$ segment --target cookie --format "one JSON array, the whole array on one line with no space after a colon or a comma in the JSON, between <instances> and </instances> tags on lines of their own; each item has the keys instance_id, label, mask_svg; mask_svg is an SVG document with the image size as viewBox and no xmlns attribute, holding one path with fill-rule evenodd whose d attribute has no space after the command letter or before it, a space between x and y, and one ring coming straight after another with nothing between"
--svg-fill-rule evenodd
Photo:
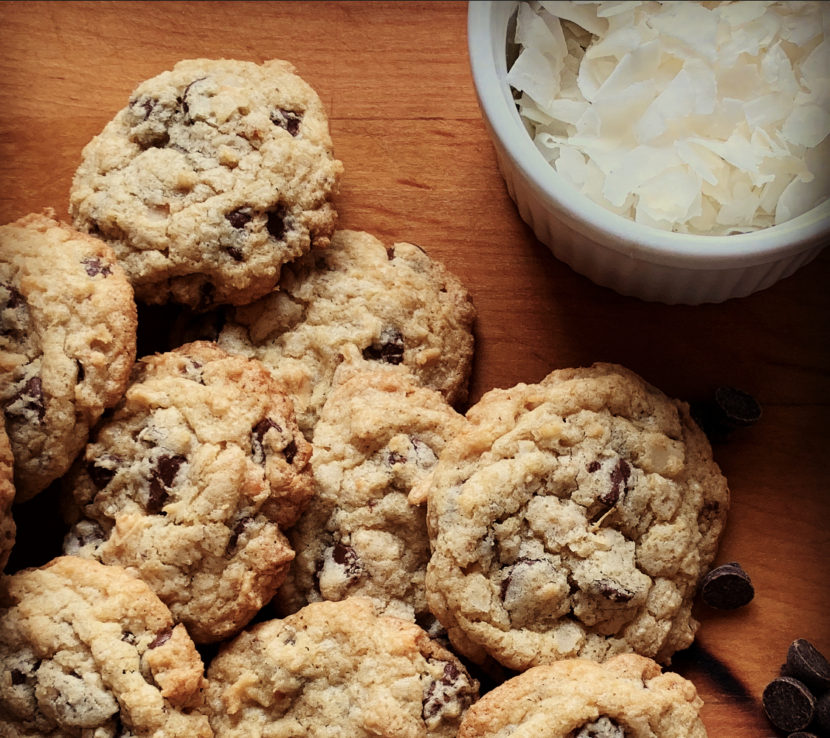
<instances>
[{"instance_id":1,"label":"cookie","mask_svg":"<svg viewBox=\"0 0 830 738\"><path fill-rule=\"evenodd\" d=\"M425 507L408 504L408 495L414 484L428 475L449 438L462 430L464 418L450 407L439 393L420 386L410 373L377 368L351 370L342 366L314 431L312 463L316 493L296 526L288 534L297 555L278 598L284 612L294 612L313 600L341 600L354 595L370 598L381 612L427 624L432 618L426 606L423 581L429 554Z\"/></svg>"},{"instance_id":2,"label":"cookie","mask_svg":"<svg viewBox=\"0 0 830 738\"><path fill-rule=\"evenodd\" d=\"M408 243L385 244L366 232L336 231L329 249L317 250L285 269L278 290L251 305L233 309L217 340L224 348L261 359L293 396L301 428L308 439L328 394L334 372L340 362L365 362L407 366L423 385L440 392L450 404L457 405L466 399L474 345L472 330L475 314L470 296L460 281L420 248Z\"/></svg>"},{"instance_id":3,"label":"cookie","mask_svg":"<svg viewBox=\"0 0 830 738\"><path fill-rule=\"evenodd\" d=\"M729 504L728 484L713 460L709 441L691 419L686 402L671 399L632 372L614 364L596 364L588 368L555 370L540 383L490 391L466 414L470 427L448 443L427 485L413 489L412 500L428 496L428 526L433 550L425 581L428 606L445 628L459 652L482 664L488 655L510 669L521 671L535 665L578 656L602 660L619 652L634 652L667 664L673 652L691 645L697 625L691 614L693 596L715 553Z\"/></svg>"},{"instance_id":4,"label":"cookie","mask_svg":"<svg viewBox=\"0 0 830 738\"><path fill-rule=\"evenodd\" d=\"M222 640L237 632L276 592L294 555L282 531L295 522L311 494L310 447L295 424L291 404L258 361L226 353L213 344L198 341L171 352L146 357L137 363L131 384L113 415L102 422L67 478L67 518L73 524L64 542L64 552L124 567L147 583L198 643Z\"/></svg>"},{"instance_id":5,"label":"cookie","mask_svg":"<svg viewBox=\"0 0 830 738\"><path fill-rule=\"evenodd\" d=\"M206 717L198 712L204 698L205 681L202 660L183 626L174 624L171 614L147 586L122 569L74 557L60 557L40 568L21 571L0 581L0 736L20 738L47 736L187 736L208 738L213 735Z\"/></svg>"},{"instance_id":6,"label":"cookie","mask_svg":"<svg viewBox=\"0 0 830 738\"><path fill-rule=\"evenodd\" d=\"M84 445L90 429L106 408L115 404L124 391L136 353L136 308L131 287L108 245L55 219L52 210L28 215L12 223L0 227L0 400L14 457L17 502L29 500L65 472Z\"/></svg>"},{"instance_id":7,"label":"cookie","mask_svg":"<svg viewBox=\"0 0 830 738\"><path fill-rule=\"evenodd\" d=\"M334 158L327 117L318 95L286 61L272 60L262 64L228 59L189 59L138 85L128 103L85 148L70 191L70 209L75 225L110 242L133 284L138 300L150 304L173 301L200 308L217 303L243 304L267 293L278 282L281 266L306 252L312 245L327 246L336 221L334 202L343 165Z\"/></svg>"},{"instance_id":8,"label":"cookie","mask_svg":"<svg viewBox=\"0 0 830 738\"><path fill-rule=\"evenodd\" d=\"M553 664L537 666L505 682L486 694L466 712L458 734L458 738L631 738L706 738L707 732L698 714L703 703L691 682L674 673L663 673L653 660L633 654L620 654L601 664L587 659L567 659Z\"/></svg>"},{"instance_id":9,"label":"cookie","mask_svg":"<svg viewBox=\"0 0 830 738\"><path fill-rule=\"evenodd\" d=\"M13 457L8 438L2 425L0 425L0 572L5 568L15 541L16 528L11 508L14 501L15 491L13 480Z\"/></svg>"},{"instance_id":10,"label":"cookie","mask_svg":"<svg viewBox=\"0 0 830 738\"><path fill-rule=\"evenodd\" d=\"M454 736L465 710L477 697L478 685L455 656L436 643L417 625L394 617L377 615L369 599L351 598L342 601L313 603L285 619L265 621L249 628L220 650L208 669L208 706L212 726L217 736L243 738L262 734L265 725L270 736L305 736L317 738L384 736L388 738Z\"/></svg>"}]
</instances>

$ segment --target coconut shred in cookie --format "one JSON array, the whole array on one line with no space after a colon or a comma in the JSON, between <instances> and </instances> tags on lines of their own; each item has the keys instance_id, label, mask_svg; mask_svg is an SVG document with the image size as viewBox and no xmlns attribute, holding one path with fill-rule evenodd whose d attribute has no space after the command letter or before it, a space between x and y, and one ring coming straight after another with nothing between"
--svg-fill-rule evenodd
<instances>
[{"instance_id":1,"label":"coconut shred in cookie","mask_svg":"<svg viewBox=\"0 0 830 738\"><path fill-rule=\"evenodd\" d=\"M555 171L596 202L621 215L669 231L716 235L753 231L790 220L830 198L830 181L825 164L830 156L830 46L823 30L830 27L830 4L819 2L522 2L518 9L514 39L521 49L506 78L516 93L518 109L538 148Z\"/></svg>"}]
</instances>

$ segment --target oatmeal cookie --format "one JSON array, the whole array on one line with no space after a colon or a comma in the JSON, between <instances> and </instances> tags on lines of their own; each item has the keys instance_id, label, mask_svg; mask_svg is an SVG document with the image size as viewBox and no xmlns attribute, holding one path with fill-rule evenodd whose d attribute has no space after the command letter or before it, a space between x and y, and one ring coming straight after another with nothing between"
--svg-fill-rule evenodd
<instances>
[{"instance_id":1,"label":"oatmeal cookie","mask_svg":"<svg viewBox=\"0 0 830 738\"><path fill-rule=\"evenodd\" d=\"M199 643L222 640L237 632L276 592L294 555L282 531L294 523L311 495L310 447L295 424L291 405L258 361L228 354L209 342L199 342L139 360L124 398L111 417L104 420L67 477L67 518L73 524L64 544L64 552L123 566L144 580Z\"/></svg>"},{"instance_id":2,"label":"oatmeal cookie","mask_svg":"<svg viewBox=\"0 0 830 738\"><path fill-rule=\"evenodd\" d=\"M472 327L475 313L470 296L459 280L419 247L408 243L397 243L387 246L367 232L337 231L328 250L316 250L285 269L278 290L250 305L232 310L217 340L225 349L261 359L294 398L299 425L308 438L327 397L335 369L341 362L401 365L408 367L423 385L442 393L452 406L465 401L473 354Z\"/></svg>"},{"instance_id":3,"label":"oatmeal cookie","mask_svg":"<svg viewBox=\"0 0 830 738\"><path fill-rule=\"evenodd\" d=\"M488 655L515 671L577 655L601 661L618 652L635 652L666 664L674 651L690 646L697 626L690 609L699 582L713 560L730 501L726 481L713 460L709 441L691 419L687 404L671 399L632 372L613 364L596 364L589 368L556 370L540 383L489 392L466 414L470 426L447 445L428 482L412 491L414 501L428 496L428 523L433 551L425 579L428 606L445 627L459 652L481 663Z\"/></svg>"},{"instance_id":4,"label":"oatmeal cookie","mask_svg":"<svg viewBox=\"0 0 830 738\"><path fill-rule=\"evenodd\" d=\"M549 665L536 666L496 687L468 710L458 733L458 738L602 738L706 738L707 733L698 713L703 703L691 682L674 673L662 673L658 664L650 659L633 654L620 654L601 664L587 659L568 659Z\"/></svg>"},{"instance_id":5,"label":"oatmeal cookie","mask_svg":"<svg viewBox=\"0 0 830 738\"><path fill-rule=\"evenodd\" d=\"M243 632L222 648L209 667L208 709L215 734L224 738L247 738L264 735L285 738L304 736L311 738L365 737L406 738L454 737L466 708L477 698L478 685L455 656L436 643L417 625L394 617L377 615L369 599L351 598L342 601L313 603L285 619L262 622Z\"/></svg>"},{"instance_id":6,"label":"oatmeal cookie","mask_svg":"<svg viewBox=\"0 0 830 738\"><path fill-rule=\"evenodd\" d=\"M13 453L17 502L29 500L66 471L87 440L89 431L104 410L117 402L124 391L136 353L136 307L131 286L108 245L57 220L50 209L0 227L0 400Z\"/></svg>"},{"instance_id":7,"label":"oatmeal cookie","mask_svg":"<svg viewBox=\"0 0 830 738\"><path fill-rule=\"evenodd\" d=\"M461 431L465 418L451 408L437 391L421 387L410 373L378 368L351 370L344 366L336 373L334 386L314 430L312 464L316 490L309 507L288 535L297 554L278 597L284 610L292 613L311 601L338 600L355 595L371 598L380 611L427 625L432 618L426 606L423 581L429 554L425 507L410 505L407 498L411 488L431 471L448 439Z\"/></svg>"},{"instance_id":8,"label":"oatmeal cookie","mask_svg":"<svg viewBox=\"0 0 830 738\"><path fill-rule=\"evenodd\" d=\"M70 191L70 209L75 225L109 242L133 283L138 300L149 304L173 301L200 308L219 303L243 304L267 293L278 282L281 266L306 252L312 245L327 246L336 221L334 201L343 165L334 158L326 113L317 94L285 60L271 60L262 64L228 59L189 59L142 83L133 91L128 104L85 148Z\"/></svg>"},{"instance_id":9,"label":"oatmeal cookie","mask_svg":"<svg viewBox=\"0 0 830 738\"><path fill-rule=\"evenodd\" d=\"M175 625L169 611L145 584L122 569L75 557L59 557L41 568L24 570L0 580L0 735L4 738L41 738L45 736L128 736L208 738L213 735L206 717L198 712L204 700L205 679L202 660L183 625Z\"/></svg>"}]
</instances>

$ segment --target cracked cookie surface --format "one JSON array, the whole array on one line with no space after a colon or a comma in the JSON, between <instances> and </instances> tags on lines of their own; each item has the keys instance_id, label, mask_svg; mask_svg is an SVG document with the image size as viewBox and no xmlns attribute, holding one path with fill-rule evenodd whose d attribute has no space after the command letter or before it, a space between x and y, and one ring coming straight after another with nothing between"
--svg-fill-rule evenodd
<instances>
[{"instance_id":1,"label":"cracked cookie surface","mask_svg":"<svg viewBox=\"0 0 830 738\"><path fill-rule=\"evenodd\" d=\"M614 738L706 738L707 733L698 713L703 703L691 682L674 673L662 673L658 664L650 659L633 654L620 654L601 664L588 659L568 659L549 665L536 666L496 687L468 710L458 733L458 738Z\"/></svg>"},{"instance_id":2,"label":"cracked cookie surface","mask_svg":"<svg viewBox=\"0 0 830 738\"><path fill-rule=\"evenodd\" d=\"M539 383L488 392L467 414L470 426L448 444L427 485L413 490L413 498L428 496L428 524L433 550L426 574L427 602L460 653L482 663L488 655L515 671L568 657L581 656L602 660L618 652L634 652L666 663L674 652L691 644L697 626L690 609L698 583L714 557L729 505L727 483L713 459L708 441L691 419L687 404L671 399L626 368L610 364L596 364L589 368L557 370Z\"/></svg>"},{"instance_id":3,"label":"cracked cookie surface","mask_svg":"<svg viewBox=\"0 0 830 738\"><path fill-rule=\"evenodd\" d=\"M472 325L476 314L469 295L459 280L419 247L408 243L397 243L387 246L367 232L337 230L328 249L316 250L286 268L278 290L248 306L232 310L216 340L225 348L261 359L293 396L301 429L309 437L329 391L334 372L341 362L407 366L423 385L442 393L451 405L465 401L473 354Z\"/></svg>"},{"instance_id":4,"label":"cracked cookie surface","mask_svg":"<svg viewBox=\"0 0 830 738\"><path fill-rule=\"evenodd\" d=\"M297 555L277 599L284 610L294 612L312 600L341 600L354 595L371 598L380 611L426 624L432 619L426 606L423 581L429 554L425 507L409 504L408 495L413 486L431 471L448 439L461 430L465 418L451 408L439 393L420 386L410 373L391 370L341 368L314 431L312 463L316 494L289 536Z\"/></svg>"},{"instance_id":5,"label":"cracked cookie surface","mask_svg":"<svg viewBox=\"0 0 830 738\"><path fill-rule=\"evenodd\" d=\"M51 209L40 213L33 213L0 228L0 400L13 453L17 502L25 501L35 496L66 471L86 441L90 429L105 409L116 403L125 388L136 353L136 307L131 286L108 245L55 219Z\"/></svg>"},{"instance_id":6,"label":"cracked cookie surface","mask_svg":"<svg viewBox=\"0 0 830 738\"><path fill-rule=\"evenodd\" d=\"M134 286L137 298L146 303L173 301L200 308L222 303L242 304L267 293L278 281L281 265L305 253L312 245L327 246L337 217L333 203L343 166L334 158L326 113L318 96L287 61L271 60L262 64L228 59L188 59L137 86L125 108L85 147L70 191L70 209L75 225L110 242Z\"/></svg>"},{"instance_id":7,"label":"cracked cookie surface","mask_svg":"<svg viewBox=\"0 0 830 738\"><path fill-rule=\"evenodd\" d=\"M208 709L215 734L231 738L247 738L260 733L264 724L273 738L304 736L311 738L363 737L409 738L454 737L466 708L477 698L478 686L455 656L436 643L416 624L394 617L377 614L369 599L351 598L342 601L313 603L284 619L262 622L246 630L222 648L209 667Z\"/></svg>"},{"instance_id":8,"label":"cracked cookie surface","mask_svg":"<svg viewBox=\"0 0 830 738\"><path fill-rule=\"evenodd\" d=\"M64 543L64 552L121 565L147 582L180 622L185 624L196 642L218 641L237 632L272 596L283 580L294 553L282 531L294 523L312 493L309 445L297 428L291 404L258 361L230 355L210 342L193 342L171 352L143 358L137 363L124 398L111 417L104 420L67 477L67 517L73 525Z\"/></svg>"},{"instance_id":9,"label":"cracked cookie surface","mask_svg":"<svg viewBox=\"0 0 830 738\"><path fill-rule=\"evenodd\" d=\"M40 568L21 571L0 581L0 736L20 738L71 736L173 738L208 738L213 735L206 717L196 711L204 699L205 678L202 661L183 625L175 625L169 611L145 584L122 569L74 557L60 557Z\"/></svg>"}]
</instances>

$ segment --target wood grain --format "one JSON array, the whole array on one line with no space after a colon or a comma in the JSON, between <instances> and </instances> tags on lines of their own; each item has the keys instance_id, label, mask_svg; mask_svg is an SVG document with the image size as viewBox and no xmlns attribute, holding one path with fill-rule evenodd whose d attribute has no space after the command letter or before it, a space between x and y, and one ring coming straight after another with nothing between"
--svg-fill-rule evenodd
<instances>
[{"instance_id":1,"label":"wood grain","mask_svg":"<svg viewBox=\"0 0 830 738\"><path fill-rule=\"evenodd\" d=\"M696 646L676 658L676 668L695 682L706 703L703 715L711 736L774 736L758 704L764 685L775 676L791 640L804 636L830 654L830 495L827 460L830 450L830 255L826 251L799 272L762 293L722 304L693 307L649 304L595 286L552 257L519 218L504 188L477 106L466 56L466 4L457 2L173 3L3 2L0 13L0 223L49 206L65 218L70 184L83 147L126 102L135 85L187 57L286 58L320 94L329 112L336 153L346 167L338 206L341 226L367 230L383 238L418 242L465 281L478 309L476 362L472 382L472 400L491 388L539 380L552 369L607 361L622 362L671 395L690 400L708 397L717 385L736 385L754 394L764 404L763 420L715 447L716 458L729 479L734 504L717 562L740 561L756 587L755 601L740 611L719 614L699 607L702 624Z\"/></svg>"}]
</instances>

